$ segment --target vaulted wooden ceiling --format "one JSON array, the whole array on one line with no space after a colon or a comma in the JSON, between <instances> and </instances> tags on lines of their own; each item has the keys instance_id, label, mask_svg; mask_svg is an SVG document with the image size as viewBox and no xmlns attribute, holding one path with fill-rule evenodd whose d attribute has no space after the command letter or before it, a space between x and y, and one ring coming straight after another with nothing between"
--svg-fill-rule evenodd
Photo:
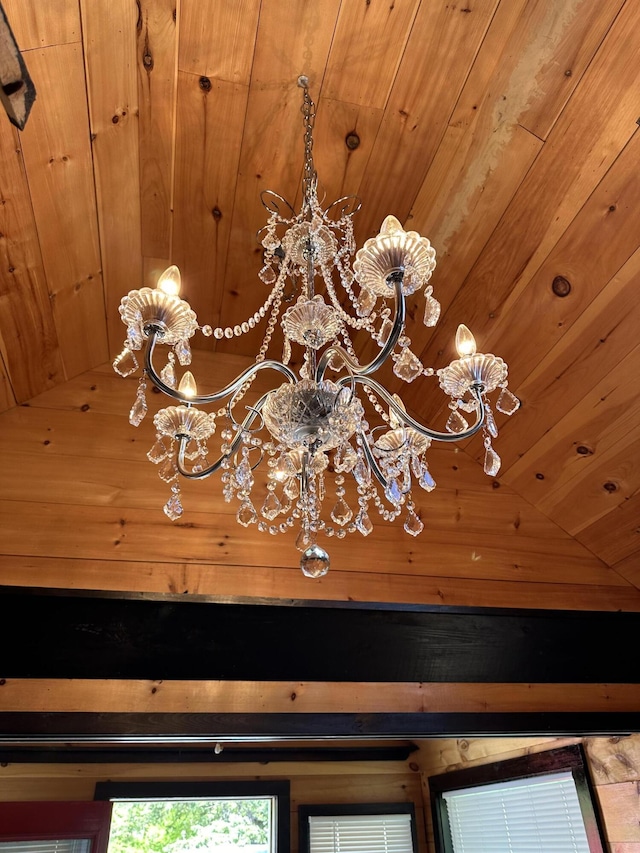
<instances>
[{"instance_id":1,"label":"vaulted wooden ceiling","mask_svg":"<svg viewBox=\"0 0 640 853\"><path fill-rule=\"evenodd\" d=\"M286 0L57 0L44 8L34 0L5 0L4 8L39 94L23 134L0 121L0 443L2 447L0 573L3 583L124 590L593 609L640 609L640 402L635 388L640 369L638 286L640 282L640 100L640 6L632 0ZM301 578L292 536L275 539L238 526L213 481L187 489L184 521L172 525L160 511L167 489L145 457L153 432L147 421L137 432L126 422L136 385L113 375L109 362L122 346L119 300L131 289L149 285L169 262L181 266L184 292L202 323L234 325L255 312L266 296L256 231L266 222L259 191L272 188L293 202L299 194L303 155L298 75L307 74L318 109L314 153L327 200L355 192L364 202L355 224L358 244L376 232L388 212L429 238L439 254L433 284L444 313L435 331L422 327L420 299L411 305L413 347L426 365L443 366L453 357L452 338L459 321L471 326L481 350L501 355L510 365L510 386L524 403L517 415L499 424L502 471L493 482L481 471L479 439L457 451L433 448L431 467L439 487L421 501L425 530L417 540L381 522L366 543L358 534L330 544L334 568L321 583ZM194 372L209 374L211 387L247 363L260 344L256 332L218 344L203 341ZM442 428L444 408L433 379L406 385L401 396L416 415Z\"/></svg>"}]
</instances>

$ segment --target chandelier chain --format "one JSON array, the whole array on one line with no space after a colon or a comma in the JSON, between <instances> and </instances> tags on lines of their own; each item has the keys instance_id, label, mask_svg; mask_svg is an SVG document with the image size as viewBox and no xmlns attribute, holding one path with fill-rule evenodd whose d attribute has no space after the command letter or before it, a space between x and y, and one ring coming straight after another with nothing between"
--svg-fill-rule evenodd
<instances>
[{"instance_id":1,"label":"chandelier chain","mask_svg":"<svg viewBox=\"0 0 640 853\"><path fill-rule=\"evenodd\" d=\"M303 103L301 109L304 122L304 150L303 191L303 203L306 214L310 214L316 200L317 188L317 175L313 158L313 131L315 126L316 112L316 106L310 95L307 77L300 77L298 83L303 89Z\"/></svg>"}]
</instances>

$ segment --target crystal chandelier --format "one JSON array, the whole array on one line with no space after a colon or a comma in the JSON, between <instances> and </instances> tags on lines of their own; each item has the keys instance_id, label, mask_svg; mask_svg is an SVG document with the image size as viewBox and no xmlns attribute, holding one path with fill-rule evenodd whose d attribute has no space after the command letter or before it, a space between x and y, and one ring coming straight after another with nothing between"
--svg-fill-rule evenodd
<instances>
[{"instance_id":1,"label":"crystal chandelier","mask_svg":"<svg viewBox=\"0 0 640 853\"><path fill-rule=\"evenodd\" d=\"M422 365L405 333L406 297L423 289L425 326L436 325L441 309L428 282L435 266L435 252L426 238L405 230L393 215L384 220L380 233L355 254L352 218L361 205L356 197L342 198L325 208L320 203L312 150L315 109L305 76L297 81L303 90L304 144L303 200L298 214L283 198L268 190L261 194L269 222L258 234L265 254L259 277L271 290L263 305L244 322L229 328L199 326L195 313L179 295L181 273L172 265L160 277L155 288L135 289L122 299L120 313L128 332L123 350L112 365L124 377L139 369L136 353L146 345L143 372L128 420L137 427L147 412L147 380L175 402L155 414L156 441L147 455L171 490L163 511L174 521L183 515L179 478L203 479L220 470L224 500L238 502L236 521L274 535L297 528L302 572L318 578L329 570L329 554L316 542L320 534L342 538L349 533L371 533L370 505L388 522L404 514L404 530L415 537L424 529L414 502L414 488L430 491L436 486L425 457L432 441L456 442L483 430L486 475L496 476L501 462L490 441L498 432L486 395L497 390L496 410L511 416L520 404L507 387L507 364L495 355L477 353L473 334L461 324L454 339L459 358L437 372ZM177 377L176 362L186 368L191 362L190 340L197 331L220 340L244 334L265 320L267 329L254 363L218 392L200 396L190 370ZM400 398L371 377L389 359L398 378L406 382L436 375L442 390L452 399L444 433L425 427L408 414ZM239 407L259 372L275 376L274 387L252 404ZM353 345L355 333L366 333L380 349L371 361L361 364ZM281 359L267 358L279 317L283 335ZM153 364L157 345L169 347L167 364L158 372ZM209 447L219 421L223 421L217 458L209 461ZM280 315L287 287L298 293L297 301ZM291 362L293 347L302 347L302 364L296 372ZM265 463L261 495L255 486L259 463ZM211 413L202 408L223 402L227 403ZM464 414L475 419L470 427Z\"/></svg>"}]
</instances>

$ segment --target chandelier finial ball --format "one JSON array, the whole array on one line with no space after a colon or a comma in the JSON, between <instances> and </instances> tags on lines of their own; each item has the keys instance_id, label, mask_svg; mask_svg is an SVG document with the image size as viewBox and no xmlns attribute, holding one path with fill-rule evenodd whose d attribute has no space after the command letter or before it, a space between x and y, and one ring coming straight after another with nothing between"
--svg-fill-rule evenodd
<instances>
[{"instance_id":1,"label":"chandelier finial ball","mask_svg":"<svg viewBox=\"0 0 640 853\"><path fill-rule=\"evenodd\" d=\"M330 559L328 553L322 548L315 544L313 544L305 550L301 557L300 566L302 573L307 577L314 578L318 578L322 577L328 573L330 566Z\"/></svg>"},{"instance_id":2,"label":"chandelier finial ball","mask_svg":"<svg viewBox=\"0 0 640 853\"><path fill-rule=\"evenodd\" d=\"M476 342L473 335L466 325L460 324L457 330L455 340L455 344L457 352L460 358L474 355L476 352Z\"/></svg>"},{"instance_id":3,"label":"chandelier finial ball","mask_svg":"<svg viewBox=\"0 0 640 853\"><path fill-rule=\"evenodd\" d=\"M160 276L155 287L170 296L178 296L180 291L181 283L181 276L179 268L175 265L170 265Z\"/></svg>"}]
</instances>

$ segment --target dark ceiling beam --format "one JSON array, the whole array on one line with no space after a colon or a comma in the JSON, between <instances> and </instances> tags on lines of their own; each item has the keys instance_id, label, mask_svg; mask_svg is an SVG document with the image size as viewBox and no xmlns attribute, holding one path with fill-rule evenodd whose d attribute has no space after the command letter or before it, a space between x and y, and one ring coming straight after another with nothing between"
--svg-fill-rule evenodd
<instances>
[{"instance_id":1,"label":"dark ceiling beam","mask_svg":"<svg viewBox=\"0 0 640 853\"><path fill-rule=\"evenodd\" d=\"M417 748L414 744L381 747L373 746L360 746L341 747L333 745L298 747L292 746L235 748L226 746L219 752L220 744L208 744L192 747L155 746L151 745L132 748L118 747L105 743L102 747L53 745L46 748L29 745L4 749L0 747L0 764L23 763L59 763L72 764L97 763L209 763L213 764L252 763L267 765L276 763L325 762L405 762Z\"/></svg>"},{"instance_id":2,"label":"dark ceiling beam","mask_svg":"<svg viewBox=\"0 0 640 853\"><path fill-rule=\"evenodd\" d=\"M484 737L507 735L534 736L615 736L640 731L640 712L460 713L396 713L350 714L330 713L234 714L167 713L163 714L68 712L0 712L0 751L57 745L73 746L111 744L123 749L132 745L185 745L208 744L212 749L217 742L312 740L395 738L411 739L435 737Z\"/></svg>"},{"instance_id":3,"label":"dark ceiling beam","mask_svg":"<svg viewBox=\"0 0 640 853\"><path fill-rule=\"evenodd\" d=\"M0 678L89 678L348 682L515 683L636 683L637 673L620 650L635 647L640 631L640 613L625 613L455 608L331 607L306 603L297 606L127 599L89 595L62 595L0 587L0 607L5 616L0 622L0 646L3 650Z\"/></svg>"}]
</instances>

